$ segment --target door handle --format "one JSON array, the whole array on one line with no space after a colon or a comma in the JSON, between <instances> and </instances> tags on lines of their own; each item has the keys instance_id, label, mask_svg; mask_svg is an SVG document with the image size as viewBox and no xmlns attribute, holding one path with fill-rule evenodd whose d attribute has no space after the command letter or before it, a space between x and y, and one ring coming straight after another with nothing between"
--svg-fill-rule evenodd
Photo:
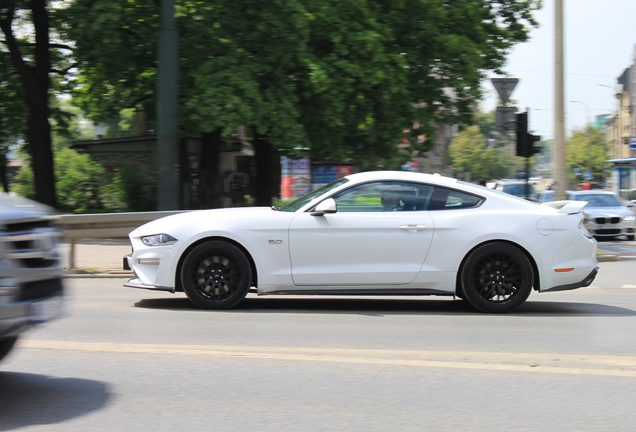
<instances>
[{"instance_id":1,"label":"door handle","mask_svg":"<svg viewBox=\"0 0 636 432\"><path fill-rule=\"evenodd\" d=\"M412 224L414 225L404 225L400 226L400 229L404 231L422 231L428 228L427 227L426 225L418 225Z\"/></svg>"}]
</instances>

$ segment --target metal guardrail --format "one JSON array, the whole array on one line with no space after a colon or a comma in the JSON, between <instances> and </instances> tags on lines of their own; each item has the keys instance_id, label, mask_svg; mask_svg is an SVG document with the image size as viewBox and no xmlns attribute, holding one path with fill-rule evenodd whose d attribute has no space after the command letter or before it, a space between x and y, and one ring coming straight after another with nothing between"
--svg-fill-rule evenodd
<instances>
[{"instance_id":1,"label":"metal guardrail","mask_svg":"<svg viewBox=\"0 0 636 432\"><path fill-rule=\"evenodd\" d=\"M142 224L167 216L184 212L185 211L156 211L152 212L137 212L102 214L64 214L59 216L57 222L64 230L70 246L69 255L69 266L71 269L75 268L75 244L78 239L95 238L115 238L128 237L129 233Z\"/></svg>"}]
</instances>

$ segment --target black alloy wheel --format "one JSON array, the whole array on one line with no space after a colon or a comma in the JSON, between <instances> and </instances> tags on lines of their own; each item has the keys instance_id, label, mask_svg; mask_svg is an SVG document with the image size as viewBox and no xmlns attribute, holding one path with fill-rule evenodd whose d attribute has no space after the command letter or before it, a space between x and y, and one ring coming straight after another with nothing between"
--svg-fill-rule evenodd
<instances>
[{"instance_id":1,"label":"black alloy wheel","mask_svg":"<svg viewBox=\"0 0 636 432\"><path fill-rule=\"evenodd\" d=\"M8 354L14 346L18 338L16 337L12 337L8 338L0 339L0 360L1 360L8 355Z\"/></svg>"},{"instance_id":2,"label":"black alloy wheel","mask_svg":"<svg viewBox=\"0 0 636 432\"><path fill-rule=\"evenodd\" d=\"M484 245L474 250L467 259L462 269L461 278L462 287L465 298L472 306L484 312L493 313L504 313L511 312L522 304L528 298L534 283L534 275L531 263L525 254L515 246L505 243L496 242Z\"/></svg>"},{"instance_id":3,"label":"black alloy wheel","mask_svg":"<svg viewBox=\"0 0 636 432\"><path fill-rule=\"evenodd\" d=\"M181 283L186 294L191 301L198 306L205 309L229 309L240 303L248 293L251 283L252 275L250 263L244 253L237 247L229 243L221 241L208 241L197 246L188 253L181 268Z\"/></svg>"}]
</instances>

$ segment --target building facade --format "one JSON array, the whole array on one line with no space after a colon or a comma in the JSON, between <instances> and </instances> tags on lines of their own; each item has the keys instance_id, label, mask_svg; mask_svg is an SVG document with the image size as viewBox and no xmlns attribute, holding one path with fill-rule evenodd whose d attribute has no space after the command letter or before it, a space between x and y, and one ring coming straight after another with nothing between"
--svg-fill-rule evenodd
<instances>
[{"instance_id":1,"label":"building facade","mask_svg":"<svg viewBox=\"0 0 636 432\"><path fill-rule=\"evenodd\" d=\"M632 64L618 77L615 93L617 100L617 111L606 124L606 139L609 145L609 158L608 163L612 171L611 182L613 191L622 195L628 190L636 188L636 46L635 46Z\"/></svg>"}]
</instances>

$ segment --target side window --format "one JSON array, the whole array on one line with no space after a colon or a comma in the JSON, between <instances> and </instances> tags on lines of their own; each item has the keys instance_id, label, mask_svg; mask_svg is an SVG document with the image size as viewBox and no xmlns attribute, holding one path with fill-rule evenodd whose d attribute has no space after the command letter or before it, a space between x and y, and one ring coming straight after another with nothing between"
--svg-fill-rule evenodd
<instances>
[{"instance_id":1,"label":"side window","mask_svg":"<svg viewBox=\"0 0 636 432\"><path fill-rule=\"evenodd\" d=\"M434 188L431 186L413 183L403 182L385 182L374 182L356 186L339 193L333 197L337 204L338 212L370 212L393 211L408 211L425 210L431 197Z\"/></svg>"},{"instance_id":2,"label":"side window","mask_svg":"<svg viewBox=\"0 0 636 432\"><path fill-rule=\"evenodd\" d=\"M445 210L462 209L478 207L483 201L481 197L459 191L440 187L436 187L434 192L428 210Z\"/></svg>"}]
</instances>

